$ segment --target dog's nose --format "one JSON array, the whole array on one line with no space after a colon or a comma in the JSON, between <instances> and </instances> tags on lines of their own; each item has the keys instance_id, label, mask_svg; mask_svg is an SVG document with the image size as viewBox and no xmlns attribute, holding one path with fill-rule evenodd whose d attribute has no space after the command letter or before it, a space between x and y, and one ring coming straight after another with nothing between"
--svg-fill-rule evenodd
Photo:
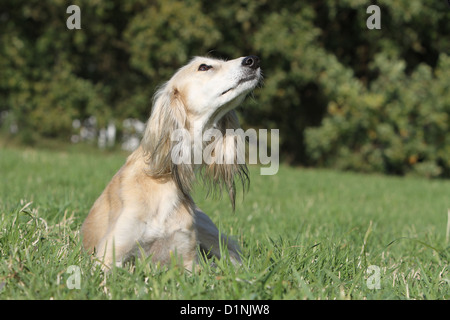
<instances>
[{"instance_id":1,"label":"dog's nose","mask_svg":"<svg viewBox=\"0 0 450 320\"><path fill-rule=\"evenodd\" d=\"M256 56L252 55L245 57L242 61L242 65L253 69L257 69L260 65L260 58Z\"/></svg>"}]
</instances>

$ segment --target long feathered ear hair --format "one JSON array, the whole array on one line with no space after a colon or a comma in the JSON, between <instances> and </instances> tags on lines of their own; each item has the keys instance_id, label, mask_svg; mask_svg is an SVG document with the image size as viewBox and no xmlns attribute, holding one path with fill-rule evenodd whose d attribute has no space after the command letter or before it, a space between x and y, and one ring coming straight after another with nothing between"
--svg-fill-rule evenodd
<instances>
[{"instance_id":1,"label":"long feathered ear hair","mask_svg":"<svg viewBox=\"0 0 450 320\"><path fill-rule=\"evenodd\" d=\"M195 177L193 162L193 138L180 136L173 133L184 133L189 132L190 125L185 106L181 94L177 89L167 83L156 92L153 101L153 108L141 143L148 168L147 173L151 176L157 178L173 178L179 189L185 196L189 197ZM249 182L248 170L245 161L245 138L236 130L240 128L236 113L232 110L227 113L220 119L215 128L220 133L218 138L203 142L203 148L208 147L213 150L214 161L209 164L202 162L200 173L202 180L208 188L209 193L217 191L221 192L225 187L228 193L234 211L236 190L235 178L241 181L244 191ZM189 161L173 161L174 155Z\"/></svg>"},{"instance_id":2,"label":"long feathered ear hair","mask_svg":"<svg viewBox=\"0 0 450 320\"><path fill-rule=\"evenodd\" d=\"M250 182L248 169L245 163L245 139L243 131L240 127L237 115L235 111L231 110L222 117L217 124L216 128L221 134L217 137L209 144L208 148L213 149L215 159L209 164L204 164L201 171L201 176L205 184L208 188L208 193L218 191L220 195L224 188L227 190L234 212L235 208L236 186L236 180L241 181L244 193Z\"/></svg>"},{"instance_id":3,"label":"long feathered ear hair","mask_svg":"<svg viewBox=\"0 0 450 320\"><path fill-rule=\"evenodd\" d=\"M193 181L195 176L191 163L183 163L177 164L172 161L172 151L176 145L179 150L179 154L185 152L190 155L191 150L190 139L180 139L181 142L174 141L173 133L179 129L189 129L189 124L184 104L179 91L171 86L170 83L166 83L154 94L152 111L146 126L146 129L141 143L148 167L147 172L150 176L157 178L167 178L172 176L180 191L184 194L188 196L192 188ZM180 130L180 132L187 132L184 130Z\"/></svg>"}]
</instances>

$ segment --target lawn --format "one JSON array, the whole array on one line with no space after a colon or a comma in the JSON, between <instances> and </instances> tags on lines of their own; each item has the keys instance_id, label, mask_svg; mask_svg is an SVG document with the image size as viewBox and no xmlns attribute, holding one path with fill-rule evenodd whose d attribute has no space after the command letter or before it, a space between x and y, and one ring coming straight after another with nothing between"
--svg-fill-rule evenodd
<instances>
[{"instance_id":1,"label":"lawn","mask_svg":"<svg viewBox=\"0 0 450 320\"><path fill-rule=\"evenodd\" d=\"M0 150L0 299L450 299L450 249L448 241L448 210L450 206L450 181L421 179L414 177L391 177L282 166L275 176L260 176L258 167L252 167L250 190L237 196L235 214L225 194L222 198L206 198L201 185L197 186L194 198L202 209L218 224L223 232L233 235L241 244L243 252L243 266L232 267L226 259L211 264L202 262L202 270L191 274L175 266L167 269L150 264L146 259L140 259L105 275L81 249L79 229L91 206L112 176L124 162L126 155L117 153L83 152L70 148L64 151L5 148Z\"/></svg>"}]
</instances>

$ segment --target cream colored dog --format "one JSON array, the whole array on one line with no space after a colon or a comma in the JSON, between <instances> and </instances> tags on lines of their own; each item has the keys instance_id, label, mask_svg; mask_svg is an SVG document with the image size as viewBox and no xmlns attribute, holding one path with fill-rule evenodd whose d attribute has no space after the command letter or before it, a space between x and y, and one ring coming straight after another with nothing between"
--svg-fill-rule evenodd
<instances>
[{"instance_id":1,"label":"cream colored dog","mask_svg":"<svg viewBox=\"0 0 450 320\"><path fill-rule=\"evenodd\" d=\"M246 164L235 161L196 162L192 160L199 147L192 141L202 141L203 133L213 127L223 133L223 139L215 139L211 143L227 157L238 138L226 129L238 129L239 125L234 109L244 100L245 96L255 88L261 77L258 56L249 56L227 61L202 57L197 57L176 72L174 76L155 93L153 108L140 147L129 156L124 166L120 169L94 204L82 226L83 246L94 254L108 268L115 262L118 266L133 256L138 255L143 251L155 262L168 263L172 255L183 260L184 267L190 270L197 261L198 245L207 255L221 257L221 247L226 247L233 262L240 263L240 251L235 242L223 235L219 237L219 231L210 218L196 206L190 195L197 171L210 187L227 188L234 209L235 187L235 177L240 178L243 184L248 180ZM181 129L189 135L184 139L174 139L174 132ZM190 161L173 161L176 154L190 157ZM231 151L231 157L236 160L236 153Z\"/></svg>"}]
</instances>

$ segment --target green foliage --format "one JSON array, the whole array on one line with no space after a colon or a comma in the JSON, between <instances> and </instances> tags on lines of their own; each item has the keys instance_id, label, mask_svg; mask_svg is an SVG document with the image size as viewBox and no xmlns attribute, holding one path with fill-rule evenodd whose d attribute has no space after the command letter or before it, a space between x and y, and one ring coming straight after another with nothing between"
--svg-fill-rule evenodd
<instances>
[{"instance_id":1,"label":"green foliage","mask_svg":"<svg viewBox=\"0 0 450 320\"><path fill-rule=\"evenodd\" d=\"M342 169L351 169L368 172L379 172L399 174L412 173L432 177L449 175L450 165L450 102L450 86L449 77L450 57L445 54L441 55L435 72L425 64L420 64L411 75L407 76L404 71L405 65L403 61L394 61L381 54L376 56L372 67L383 75L373 82L368 90L362 90L355 86L348 86L348 93L340 95L328 104L328 114L319 128L306 129L306 138L310 156L321 164L335 166Z\"/></svg>"},{"instance_id":2,"label":"green foliage","mask_svg":"<svg viewBox=\"0 0 450 320\"><path fill-rule=\"evenodd\" d=\"M164 0L96 1L81 0L76 3L81 9L81 30L67 30L67 2L59 0L4 0L2 4L0 43L0 123L4 132L14 123L24 142L33 142L41 136L68 140L72 132L72 120L95 116L100 128L114 119L118 125L125 118L138 118L145 121L150 111L150 100L157 87L193 56L206 54L226 58L255 54L260 55L265 78L263 88L255 91L254 99L248 99L239 110L244 127L280 128L281 152L287 162L309 165L324 165L347 169L402 174L414 172L420 175L450 177L448 129L449 124L448 55L450 51L450 9L444 1L426 0L377 1L381 11L381 30L368 30L366 26L368 2L364 0L320 1L191 0L187 1Z\"/></svg>"}]
</instances>

